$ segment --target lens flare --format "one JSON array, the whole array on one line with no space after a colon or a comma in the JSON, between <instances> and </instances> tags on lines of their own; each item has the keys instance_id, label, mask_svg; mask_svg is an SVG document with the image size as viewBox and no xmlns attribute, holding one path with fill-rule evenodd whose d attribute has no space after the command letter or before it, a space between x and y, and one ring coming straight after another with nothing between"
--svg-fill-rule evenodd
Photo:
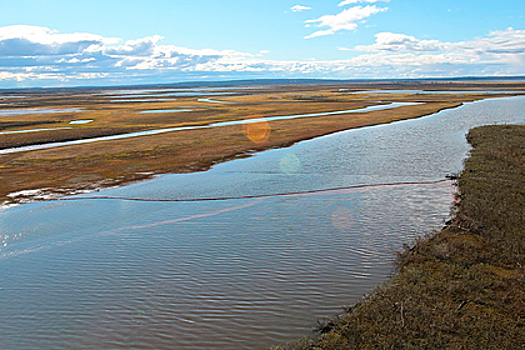
<instances>
[{"instance_id":1,"label":"lens flare","mask_svg":"<svg viewBox=\"0 0 525 350\"><path fill-rule=\"evenodd\" d=\"M271 130L270 124L267 121L263 120L262 121L253 123L243 124L243 130L244 134L253 142L258 144L266 142L269 138Z\"/></svg>"},{"instance_id":2,"label":"lens flare","mask_svg":"<svg viewBox=\"0 0 525 350\"><path fill-rule=\"evenodd\" d=\"M280 159L279 164L280 168L283 173L289 174L293 174L297 173L301 165L300 159L294 154L286 154Z\"/></svg>"}]
</instances>

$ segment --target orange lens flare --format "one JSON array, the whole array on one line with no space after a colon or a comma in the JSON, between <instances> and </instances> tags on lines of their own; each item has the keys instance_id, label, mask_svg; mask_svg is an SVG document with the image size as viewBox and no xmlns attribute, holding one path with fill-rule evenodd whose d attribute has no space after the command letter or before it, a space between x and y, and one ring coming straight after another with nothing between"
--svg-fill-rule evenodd
<instances>
[{"instance_id":1,"label":"orange lens flare","mask_svg":"<svg viewBox=\"0 0 525 350\"><path fill-rule=\"evenodd\" d=\"M270 124L266 121L262 121L253 123L245 124L243 126L243 131L246 136L253 142L258 144L266 142L269 138L271 130Z\"/></svg>"}]
</instances>

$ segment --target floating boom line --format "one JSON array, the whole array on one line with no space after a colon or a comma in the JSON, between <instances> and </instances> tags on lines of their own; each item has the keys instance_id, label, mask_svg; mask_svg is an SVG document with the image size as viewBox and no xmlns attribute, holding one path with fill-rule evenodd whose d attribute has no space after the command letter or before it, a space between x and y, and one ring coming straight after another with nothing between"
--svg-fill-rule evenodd
<instances>
[{"instance_id":1,"label":"floating boom line","mask_svg":"<svg viewBox=\"0 0 525 350\"><path fill-rule=\"evenodd\" d=\"M114 196L101 196L79 197L70 197L50 199L52 201L66 201L89 200L116 200L129 201L152 202L203 202L235 200L250 199L262 199L276 197L300 196L347 190L380 187L390 187L408 185L419 185L436 184L445 182L449 180L435 180L437 181L417 182L407 182L389 183L365 185L357 185L331 188L327 189L321 189L304 191L286 192L271 194L254 195L234 196L211 197L205 198L175 198L171 199L167 198L144 198L136 197Z\"/></svg>"}]
</instances>

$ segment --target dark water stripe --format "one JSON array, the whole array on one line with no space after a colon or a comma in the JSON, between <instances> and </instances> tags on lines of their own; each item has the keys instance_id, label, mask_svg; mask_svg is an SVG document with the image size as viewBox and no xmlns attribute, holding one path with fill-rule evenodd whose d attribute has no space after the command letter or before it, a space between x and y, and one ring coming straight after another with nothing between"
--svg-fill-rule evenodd
<instances>
[{"instance_id":1,"label":"dark water stripe","mask_svg":"<svg viewBox=\"0 0 525 350\"><path fill-rule=\"evenodd\" d=\"M383 187L389 187L409 185L422 185L443 183L450 180L435 180L437 181L419 182L409 182L389 183L366 185L359 185L339 187L325 189L280 193L272 194L237 196L231 196L208 198L182 198L178 199L146 198L115 196L101 196L65 198L46 199L45 201L65 201L88 200L116 200L133 201L156 202L197 202L233 200L267 198L278 197L297 196L315 194L326 193L344 190Z\"/></svg>"}]
</instances>

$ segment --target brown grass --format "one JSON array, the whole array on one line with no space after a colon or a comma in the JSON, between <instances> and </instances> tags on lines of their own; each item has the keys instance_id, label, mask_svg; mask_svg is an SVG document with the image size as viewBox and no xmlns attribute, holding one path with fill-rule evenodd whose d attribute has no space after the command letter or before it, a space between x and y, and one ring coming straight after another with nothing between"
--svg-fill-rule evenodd
<instances>
[{"instance_id":1,"label":"brown grass","mask_svg":"<svg viewBox=\"0 0 525 350\"><path fill-rule=\"evenodd\" d=\"M489 126L472 130L468 138L475 148L460 179L461 199L455 219L439 233L427 239L423 239L400 255L399 266L400 272L387 283L376 290L366 301L349 309L347 315L341 319L327 323L317 335L275 349L448 349L525 349L525 126Z\"/></svg>"},{"instance_id":2,"label":"brown grass","mask_svg":"<svg viewBox=\"0 0 525 350\"><path fill-rule=\"evenodd\" d=\"M296 142L352 128L384 123L431 114L443 109L458 106L463 102L486 98L482 95L396 95L388 99L384 96L355 94L339 91L338 87L322 85L280 86L269 89L242 91L240 96L217 96L212 98L236 103L227 105L198 102L199 97L179 97L175 100L150 103L111 103L112 97L92 96L93 91L42 93L29 94L26 99L13 99L14 106L0 106L2 110L20 107L86 108L84 112L2 117L4 130L17 130L41 127L52 122L52 127L72 127L74 129L5 135L0 135L0 149L19 146L127 133L134 131L193 125L203 125L215 122L251 118L357 109L372 105L400 101L425 102L420 105L373 112L269 122L270 134L258 141L250 140L243 132L243 126L235 126L175 132L163 134L6 155L0 155L0 201L7 201L9 193L28 189L53 188L61 192L79 189L90 189L127 183L151 177L144 172L156 174L193 171L207 169L214 164L265 149L290 145ZM194 105L193 112L140 114L141 110L186 108ZM384 88L392 86L355 84L353 90ZM93 119L94 123L72 126L67 123L77 119ZM433 85L411 87L418 88Z\"/></svg>"}]
</instances>

